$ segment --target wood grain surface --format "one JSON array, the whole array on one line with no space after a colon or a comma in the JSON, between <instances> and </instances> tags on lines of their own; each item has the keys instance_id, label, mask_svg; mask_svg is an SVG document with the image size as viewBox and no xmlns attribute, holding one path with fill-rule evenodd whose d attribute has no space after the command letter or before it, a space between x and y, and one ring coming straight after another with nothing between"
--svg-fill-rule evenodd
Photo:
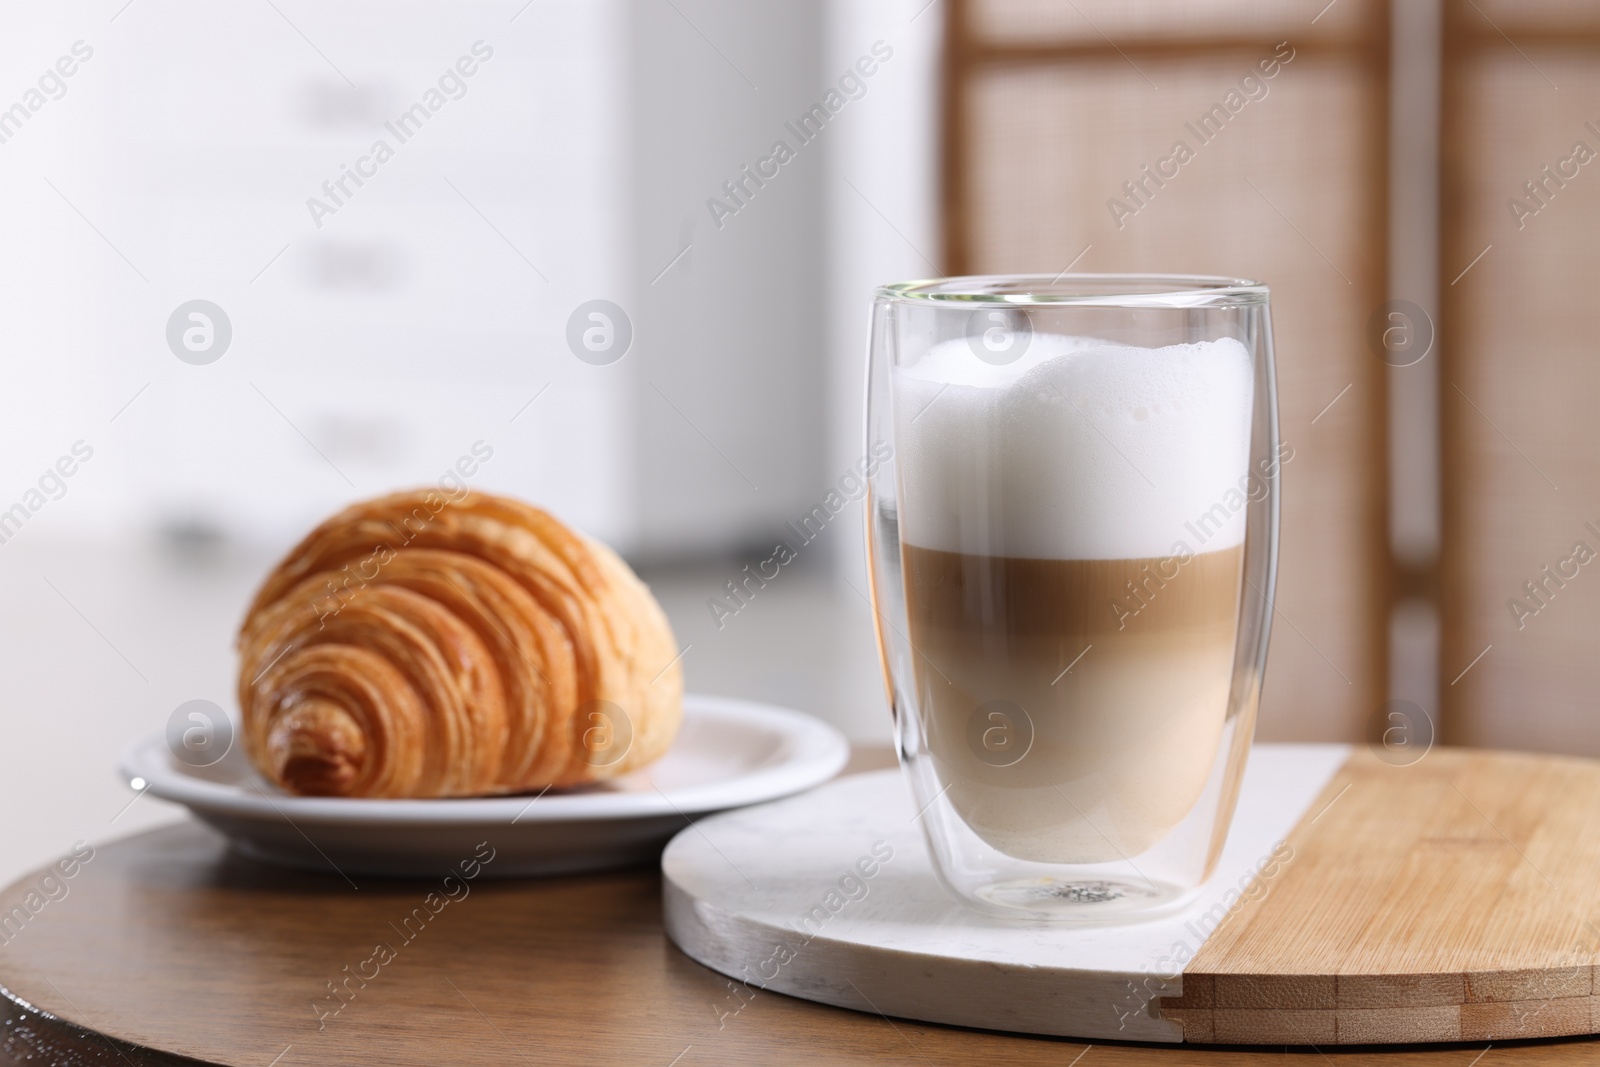
<instances>
[{"instance_id":1,"label":"wood grain surface","mask_svg":"<svg viewBox=\"0 0 1600 1067\"><path fill-rule=\"evenodd\" d=\"M1184 997L1161 1002L1162 1016L1184 1021L1185 1040L1316 1045L1404 1041L1489 1041L1600 1032L1600 1001L1594 980L1600 956L1600 762L1440 747L1410 766L1390 765L1366 749L1358 750L1288 840L1294 854L1257 900L1240 905L1203 945L1184 971Z\"/></svg>"},{"instance_id":2,"label":"wood grain surface","mask_svg":"<svg viewBox=\"0 0 1600 1067\"><path fill-rule=\"evenodd\" d=\"M924 1025L741 989L676 952L661 930L659 876L652 870L522 882L474 881L469 895L445 905L405 942L397 930L437 887L433 883L357 880L269 869L232 856L211 831L187 823L106 845L70 880L70 893L40 909L0 950L0 982L11 995L58 1018L0 1003L0 1063L178 1063L174 1057L237 1065L352 1064L817 1064L838 1063L1266 1066L1285 1062L1286 1051L1099 1045ZM1584 808L1595 811L1591 764L1555 760L1511 784L1484 782L1507 757L1432 753L1416 768L1352 765L1349 789L1291 839L1298 850L1265 900L1234 913L1190 968L1213 977L1207 1004L1193 985L1176 1011L1225 1029L1236 1011L1278 1014L1276 984L1242 995L1277 951L1316 964L1323 1013L1346 1011L1341 976L1392 974L1425 1011L1445 995L1423 981L1411 985L1394 964L1423 957L1448 963L1478 1006L1584 1001L1592 995L1592 960L1562 991L1496 967L1525 960L1541 944L1552 967L1576 931L1562 907L1588 908L1595 890ZM1420 829L1402 829L1384 855L1360 866L1315 861L1330 832L1381 838L1405 811L1374 795L1399 782L1404 803L1433 804L1459 786L1469 801L1439 804ZM1300 1047L1290 1061L1468 1067L1490 1041L1401 1051ZM1502 1045L1498 1033L1480 1066L1600 1063L1600 1044L1580 1040ZM1453 953L1437 939L1445 917L1408 898L1427 889L1439 906L1472 919L1475 942ZM327 987L367 961L379 940L400 946L371 980L350 980L345 998L332 998ZM1353 919L1340 894L1350 891L1400 902L1383 923ZM1306 936L1303 950L1271 929L1299 900L1320 909L1293 922ZM1486 874L1505 904L1496 908L1462 886ZM1391 957L1353 948L1381 934L1407 946ZM35 881L32 875L0 894L9 905ZM1487 973L1509 976L1498 985L1470 977Z\"/></svg>"}]
</instances>

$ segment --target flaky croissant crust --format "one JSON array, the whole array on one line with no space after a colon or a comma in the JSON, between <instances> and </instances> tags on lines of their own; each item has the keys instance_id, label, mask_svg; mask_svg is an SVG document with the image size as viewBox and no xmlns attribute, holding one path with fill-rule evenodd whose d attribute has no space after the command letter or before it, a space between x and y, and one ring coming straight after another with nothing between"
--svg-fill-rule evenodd
<instances>
[{"instance_id":1,"label":"flaky croissant crust","mask_svg":"<svg viewBox=\"0 0 1600 1067\"><path fill-rule=\"evenodd\" d=\"M671 743L681 720L682 680L673 633L653 596L616 554L536 508L508 498L473 492L454 500L433 489L396 494L351 506L315 528L268 576L248 610L239 637L239 694L246 750L263 776L291 793L355 797L442 797L504 794L581 784L622 775L659 757Z\"/></svg>"}]
</instances>

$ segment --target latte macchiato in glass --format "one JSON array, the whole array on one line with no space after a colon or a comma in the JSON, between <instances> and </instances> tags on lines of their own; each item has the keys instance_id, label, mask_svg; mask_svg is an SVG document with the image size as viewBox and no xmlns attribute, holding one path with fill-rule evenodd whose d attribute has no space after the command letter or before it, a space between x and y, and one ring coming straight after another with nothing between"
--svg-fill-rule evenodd
<instances>
[{"instance_id":1,"label":"latte macchiato in glass","mask_svg":"<svg viewBox=\"0 0 1600 1067\"><path fill-rule=\"evenodd\" d=\"M874 479L870 524L879 627L907 769L940 871L957 892L988 909L1074 919L1113 919L1178 901L1202 881L1226 828L1253 717L1271 588L1277 466L1264 290L1249 283L1198 287L1200 310L1184 304L1191 279L1066 279L1032 291L1028 280L960 279L881 291L875 323L870 432L893 440L893 470ZM1126 283L1132 308L1117 304Z\"/></svg>"}]
</instances>

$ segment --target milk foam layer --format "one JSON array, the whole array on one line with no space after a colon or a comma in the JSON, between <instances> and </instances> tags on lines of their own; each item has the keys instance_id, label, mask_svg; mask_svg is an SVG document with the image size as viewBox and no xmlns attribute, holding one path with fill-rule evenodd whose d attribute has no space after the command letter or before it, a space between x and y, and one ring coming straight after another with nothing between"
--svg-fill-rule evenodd
<instances>
[{"instance_id":1,"label":"milk foam layer","mask_svg":"<svg viewBox=\"0 0 1600 1067\"><path fill-rule=\"evenodd\" d=\"M899 534L906 544L965 553L1040 559L1121 559L1171 556L1180 541L1193 553L1235 546L1244 540L1253 379L1248 350L1233 338L1145 350L1090 338L1037 334L1020 360L999 366L978 359L964 339L939 343L914 364L895 368L896 452L902 485Z\"/></svg>"}]
</instances>

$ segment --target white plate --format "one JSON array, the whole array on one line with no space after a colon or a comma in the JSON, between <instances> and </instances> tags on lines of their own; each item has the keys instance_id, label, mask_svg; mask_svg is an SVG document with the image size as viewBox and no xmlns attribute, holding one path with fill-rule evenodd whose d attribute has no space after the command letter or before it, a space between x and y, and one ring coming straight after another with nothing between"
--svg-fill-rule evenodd
<instances>
[{"instance_id":1,"label":"white plate","mask_svg":"<svg viewBox=\"0 0 1600 1067\"><path fill-rule=\"evenodd\" d=\"M296 797L270 786L254 769L238 743L212 767L194 768L174 759L159 734L125 750L118 767L126 779L142 778L151 794L187 806L195 816L229 837L237 850L258 860L352 876L436 877L473 858L481 841L494 849L494 860L482 868L486 875L511 876L557 874L620 867L652 861L669 838L695 817L796 794L833 778L847 761L849 744L838 731L810 715L769 705L698 695L685 696L683 725L670 751L655 764L603 785L561 794L464 799L396 800Z\"/></svg>"}]
</instances>

